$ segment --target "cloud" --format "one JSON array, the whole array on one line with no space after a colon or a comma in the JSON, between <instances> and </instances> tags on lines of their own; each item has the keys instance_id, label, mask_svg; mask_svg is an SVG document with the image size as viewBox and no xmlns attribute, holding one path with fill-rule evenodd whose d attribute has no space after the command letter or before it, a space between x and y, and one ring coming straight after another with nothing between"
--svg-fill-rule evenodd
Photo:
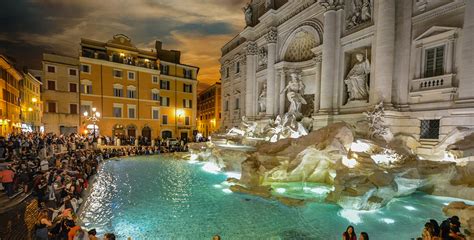
<instances>
[{"instance_id":1,"label":"cloud","mask_svg":"<svg viewBox=\"0 0 474 240\"><path fill-rule=\"evenodd\" d=\"M52 50L59 53L71 55L78 55L80 38L86 38L104 41L111 39L114 34L121 33L125 34L131 38L134 44L141 48L148 48L153 47L156 40L161 40L164 44L164 48L180 50L182 54L182 62L200 67L199 79L207 83L212 83L219 80L219 66L220 48L237 34L245 26L241 7L249 0L181 0L177 1L161 0L16 0L5 0L0 11L0 43L4 46L10 46L9 54L26 57L25 62L29 65L37 67L41 65L38 48L48 52ZM26 46L36 49L29 54L37 56L28 57L28 50Z\"/></svg>"}]
</instances>

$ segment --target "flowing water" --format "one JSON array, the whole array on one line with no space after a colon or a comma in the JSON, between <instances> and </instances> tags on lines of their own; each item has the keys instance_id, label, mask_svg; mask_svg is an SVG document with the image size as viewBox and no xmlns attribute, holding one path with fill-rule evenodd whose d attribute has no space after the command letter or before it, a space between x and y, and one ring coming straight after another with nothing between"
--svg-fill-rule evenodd
<instances>
[{"instance_id":1,"label":"flowing water","mask_svg":"<svg viewBox=\"0 0 474 240\"><path fill-rule=\"evenodd\" d=\"M314 200L303 207L288 207L277 202L247 195L232 193L225 181L228 176L225 174L207 171L203 164L192 164L187 161L173 160L163 156L148 156L106 161L96 176L96 180L89 196L84 204L80 217L86 229L96 228L99 233L114 232L121 240L130 237L134 239L211 239L213 235L218 234L224 239L340 239L342 233L348 225L353 225L358 233L362 231L368 232L372 239L411 239L420 235L425 222L431 218L441 221L444 217L441 208L454 199L430 196L420 193L394 200L381 210L368 212L345 210L336 205L321 202L328 190L327 186L307 183L303 186L296 184L277 184L273 186L277 194L296 196L303 198L310 198L314 195Z\"/></svg>"}]
</instances>

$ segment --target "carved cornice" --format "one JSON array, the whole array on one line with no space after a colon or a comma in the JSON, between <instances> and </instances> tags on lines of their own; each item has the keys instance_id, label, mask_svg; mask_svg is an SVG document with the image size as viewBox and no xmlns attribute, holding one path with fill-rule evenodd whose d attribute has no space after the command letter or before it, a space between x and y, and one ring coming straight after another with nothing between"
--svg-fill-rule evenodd
<instances>
[{"instance_id":1,"label":"carved cornice","mask_svg":"<svg viewBox=\"0 0 474 240\"><path fill-rule=\"evenodd\" d=\"M278 34L277 29L276 27L272 27L265 37L266 41L269 43L275 43L277 42Z\"/></svg>"},{"instance_id":2,"label":"carved cornice","mask_svg":"<svg viewBox=\"0 0 474 240\"><path fill-rule=\"evenodd\" d=\"M344 0L319 0L319 2L317 2L327 10L325 11L336 11L344 8Z\"/></svg>"},{"instance_id":3,"label":"carved cornice","mask_svg":"<svg viewBox=\"0 0 474 240\"><path fill-rule=\"evenodd\" d=\"M446 14L450 13L459 9L463 7L465 7L466 3L465 0L462 1L449 3L439 7L420 14L416 16L412 17L412 20L413 24L418 24L422 22L430 20L434 18L438 18Z\"/></svg>"},{"instance_id":4,"label":"carved cornice","mask_svg":"<svg viewBox=\"0 0 474 240\"><path fill-rule=\"evenodd\" d=\"M258 53L258 47L257 43L253 41L249 41L247 44L246 49L246 54L249 55L257 55Z\"/></svg>"}]
</instances>

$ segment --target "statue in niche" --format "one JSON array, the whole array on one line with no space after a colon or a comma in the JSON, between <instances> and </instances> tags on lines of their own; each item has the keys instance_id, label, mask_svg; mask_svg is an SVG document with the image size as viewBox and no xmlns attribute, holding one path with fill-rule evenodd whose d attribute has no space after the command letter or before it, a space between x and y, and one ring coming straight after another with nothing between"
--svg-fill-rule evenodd
<instances>
[{"instance_id":1,"label":"statue in niche","mask_svg":"<svg viewBox=\"0 0 474 240\"><path fill-rule=\"evenodd\" d=\"M267 50L263 47L259 49L258 54L258 65L261 66L266 66L267 64L268 59Z\"/></svg>"},{"instance_id":2,"label":"statue in niche","mask_svg":"<svg viewBox=\"0 0 474 240\"><path fill-rule=\"evenodd\" d=\"M302 81L301 79L301 75L294 73L291 74L291 79L288 84L280 93L285 93L283 92L287 91L287 96L289 103L290 101L290 106L288 112L288 113L292 113L296 115L300 115L301 113L301 105L306 104L307 104L306 100L303 97L305 86Z\"/></svg>"},{"instance_id":3,"label":"statue in niche","mask_svg":"<svg viewBox=\"0 0 474 240\"><path fill-rule=\"evenodd\" d=\"M350 14L347 20L347 28L350 29L372 19L371 4L370 0L352 0L352 14Z\"/></svg>"},{"instance_id":4,"label":"statue in niche","mask_svg":"<svg viewBox=\"0 0 474 240\"><path fill-rule=\"evenodd\" d=\"M353 101L358 101L362 100L367 101L369 96L368 80L368 76L370 72L370 63L367 57L367 51L364 61L364 55L360 53L356 54L357 63L355 63L344 81L347 86L348 98L348 102Z\"/></svg>"},{"instance_id":5,"label":"statue in niche","mask_svg":"<svg viewBox=\"0 0 474 240\"><path fill-rule=\"evenodd\" d=\"M252 20L253 12L252 8L251 3L249 3L243 8L241 9L244 11L246 24L248 26L252 25Z\"/></svg>"},{"instance_id":6,"label":"statue in niche","mask_svg":"<svg viewBox=\"0 0 474 240\"><path fill-rule=\"evenodd\" d=\"M266 0L265 3L265 9L268 10L272 8L273 8L273 0Z\"/></svg>"},{"instance_id":7,"label":"statue in niche","mask_svg":"<svg viewBox=\"0 0 474 240\"><path fill-rule=\"evenodd\" d=\"M260 92L259 96L258 96L259 112L264 112L266 111L266 107L267 89L267 84L265 83L263 83L262 90Z\"/></svg>"}]
</instances>

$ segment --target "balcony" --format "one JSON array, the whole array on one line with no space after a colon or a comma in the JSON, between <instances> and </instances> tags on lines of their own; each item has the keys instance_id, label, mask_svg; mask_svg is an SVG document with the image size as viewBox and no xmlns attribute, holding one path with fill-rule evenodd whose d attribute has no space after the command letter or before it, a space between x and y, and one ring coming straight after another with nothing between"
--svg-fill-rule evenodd
<instances>
[{"instance_id":1,"label":"balcony","mask_svg":"<svg viewBox=\"0 0 474 240\"><path fill-rule=\"evenodd\" d=\"M413 103L439 102L440 101L449 101L453 99L456 92L457 88L453 86L453 82L454 74L447 74L443 75L412 80L410 88L410 102Z\"/></svg>"},{"instance_id":2,"label":"balcony","mask_svg":"<svg viewBox=\"0 0 474 240\"><path fill-rule=\"evenodd\" d=\"M80 53L82 57L97 59L112 62L139 67L157 70L159 69L159 65L153 60L143 58L139 58L131 56L124 56L113 54L115 55L108 55L104 52L98 51L84 50Z\"/></svg>"}]
</instances>

